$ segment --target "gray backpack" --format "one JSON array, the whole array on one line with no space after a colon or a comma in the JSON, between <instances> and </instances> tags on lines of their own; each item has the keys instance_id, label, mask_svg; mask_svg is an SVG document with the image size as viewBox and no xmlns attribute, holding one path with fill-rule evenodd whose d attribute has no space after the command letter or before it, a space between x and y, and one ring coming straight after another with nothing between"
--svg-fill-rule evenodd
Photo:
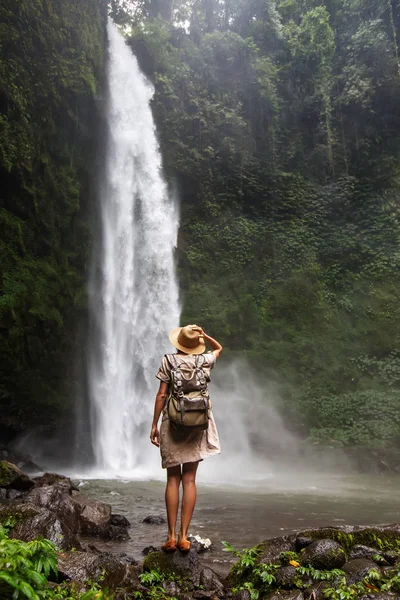
<instances>
[{"instance_id":1,"label":"gray backpack","mask_svg":"<svg viewBox=\"0 0 400 600\"><path fill-rule=\"evenodd\" d=\"M206 376L203 367L205 359L203 355L196 355L195 360L195 365L189 377L184 375L175 354L165 355L171 367L171 381L167 403L167 412L172 428L182 432L198 430L205 430L208 428L209 414L211 407Z\"/></svg>"}]
</instances>

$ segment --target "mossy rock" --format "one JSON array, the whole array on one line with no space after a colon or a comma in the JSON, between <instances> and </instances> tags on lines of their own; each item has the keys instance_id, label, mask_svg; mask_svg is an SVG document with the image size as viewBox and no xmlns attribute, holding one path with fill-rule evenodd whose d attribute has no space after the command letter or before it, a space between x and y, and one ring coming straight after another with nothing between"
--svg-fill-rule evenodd
<instances>
[{"instance_id":1,"label":"mossy rock","mask_svg":"<svg viewBox=\"0 0 400 600\"><path fill-rule=\"evenodd\" d=\"M372 526L350 526L328 527L312 530L306 530L299 533L297 537L307 537L314 540L327 539L335 540L349 553L355 545L361 545L374 547L382 551L400 551L400 524L392 524L394 525Z\"/></svg>"},{"instance_id":2,"label":"mossy rock","mask_svg":"<svg viewBox=\"0 0 400 600\"><path fill-rule=\"evenodd\" d=\"M187 553L183 553L179 551L171 553L157 552L153 552L146 557L143 563L143 571L148 571L155 570L161 573L167 579L173 575L174 577L179 576L183 581L189 581L198 587L200 583L200 575L202 567L199 562L197 552L192 549Z\"/></svg>"},{"instance_id":3,"label":"mossy rock","mask_svg":"<svg viewBox=\"0 0 400 600\"><path fill-rule=\"evenodd\" d=\"M25 490L29 490L34 486L34 482L30 478L29 476L22 471L15 465L5 460L0 462L0 486L8 489Z\"/></svg>"}]
</instances>

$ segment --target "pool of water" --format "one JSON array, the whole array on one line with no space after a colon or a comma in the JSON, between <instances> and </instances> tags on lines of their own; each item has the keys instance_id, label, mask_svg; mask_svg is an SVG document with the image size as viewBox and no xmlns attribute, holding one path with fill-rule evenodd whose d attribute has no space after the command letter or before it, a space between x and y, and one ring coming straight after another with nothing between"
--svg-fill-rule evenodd
<instances>
[{"instance_id":1,"label":"pool of water","mask_svg":"<svg viewBox=\"0 0 400 600\"><path fill-rule=\"evenodd\" d=\"M222 574L226 573L235 558L223 551L222 540L226 540L239 549L252 546L267 538L300 531L305 528L340 524L365 525L399 522L398 496L400 489L400 476L337 476L315 475L308 478L298 478L295 473L284 478L250 483L243 487L221 486L198 482L198 499L190 532L211 539L214 547L202 556L201 560ZM142 550L149 545L159 546L165 539L167 525L149 525L142 522L147 515L165 515L164 498L164 483L157 481L131 481L122 479L102 480L89 480L81 479L77 481L82 493L112 505L113 512L125 515L131 523L130 533L131 539L125 542L96 542L97 546L112 552L125 552L139 560L143 560Z\"/></svg>"}]
</instances>

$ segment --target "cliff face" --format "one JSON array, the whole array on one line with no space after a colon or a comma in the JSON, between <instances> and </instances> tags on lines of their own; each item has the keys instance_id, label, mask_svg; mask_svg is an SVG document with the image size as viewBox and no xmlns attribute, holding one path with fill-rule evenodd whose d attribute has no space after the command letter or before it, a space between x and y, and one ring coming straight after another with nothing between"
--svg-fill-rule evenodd
<instances>
[{"instance_id":1,"label":"cliff face","mask_svg":"<svg viewBox=\"0 0 400 600\"><path fill-rule=\"evenodd\" d=\"M0 264L0 435L9 436L46 419L47 424L67 407L73 383L72 363L73 347L79 320L86 306L85 275L90 235L87 216L90 205L90 183L96 161L96 136L99 129L99 111L96 100L102 81L105 43L106 4L100 0L19 0L3 0L0 7Z\"/></svg>"}]
</instances>

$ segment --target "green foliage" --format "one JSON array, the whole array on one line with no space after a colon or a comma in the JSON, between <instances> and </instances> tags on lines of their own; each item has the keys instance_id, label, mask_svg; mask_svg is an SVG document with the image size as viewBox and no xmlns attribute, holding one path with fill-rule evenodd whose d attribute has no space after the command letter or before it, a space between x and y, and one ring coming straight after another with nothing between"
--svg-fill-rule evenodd
<instances>
[{"instance_id":1,"label":"green foliage","mask_svg":"<svg viewBox=\"0 0 400 600\"><path fill-rule=\"evenodd\" d=\"M0 336L0 402L8 424L15 429L24 429L43 422L43 408L50 426L59 412L68 410L73 384L72 370L68 375L77 323L85 303L84 282L89 240L87 221L89 201L88 181L93 162L94 135L99 121L95 101L103 74L104 33L106 6L99 0L89 0L81 5L71 0L23 1L4 0L0 8L0 173L2 181L2 194L0 202Z\"/></svg>"},{"instance_id":2,"label":"green foliage","mask_svg":"<svg viewBox=\"0 0 400 600\"><path fill-rule=\"evenodd\" d=\"M51 575L57 575L57 548L51 541L43 539L39 539L28 542L7 538L7 527L11 527L12 523L8 522L6 527L0 527L0 596L10 598L14 600L22 599L37 600L112 600L113 596L101 589L97 584L88 582L85 592L63 584L51 587L48 584L48 580Z\"/></svg>"},{"instance_id":3,"label":"green foliage","mask_svg":"<svg viewBox=\"0 0 400 600\"><path fill-rule=\"evenodd\" d=\"M168 176L177 185L182 202L181 236L178 249L179 269L183 300L182 322L200 322L232 353L241 353L285 382L281 408L291 426L313 441L379 447L397 446L400 435L397 350L400 340L399 281L400 266L399 175L400 79L398 75L398 49L399 7L392 3L335 0L331 3L251 0L212 1L205 3L177 2L171 19L153 19L142 11L133 15L130 42L145 70L155 83L156 93L153 104Z\"/></svg>"}]
</instances>

